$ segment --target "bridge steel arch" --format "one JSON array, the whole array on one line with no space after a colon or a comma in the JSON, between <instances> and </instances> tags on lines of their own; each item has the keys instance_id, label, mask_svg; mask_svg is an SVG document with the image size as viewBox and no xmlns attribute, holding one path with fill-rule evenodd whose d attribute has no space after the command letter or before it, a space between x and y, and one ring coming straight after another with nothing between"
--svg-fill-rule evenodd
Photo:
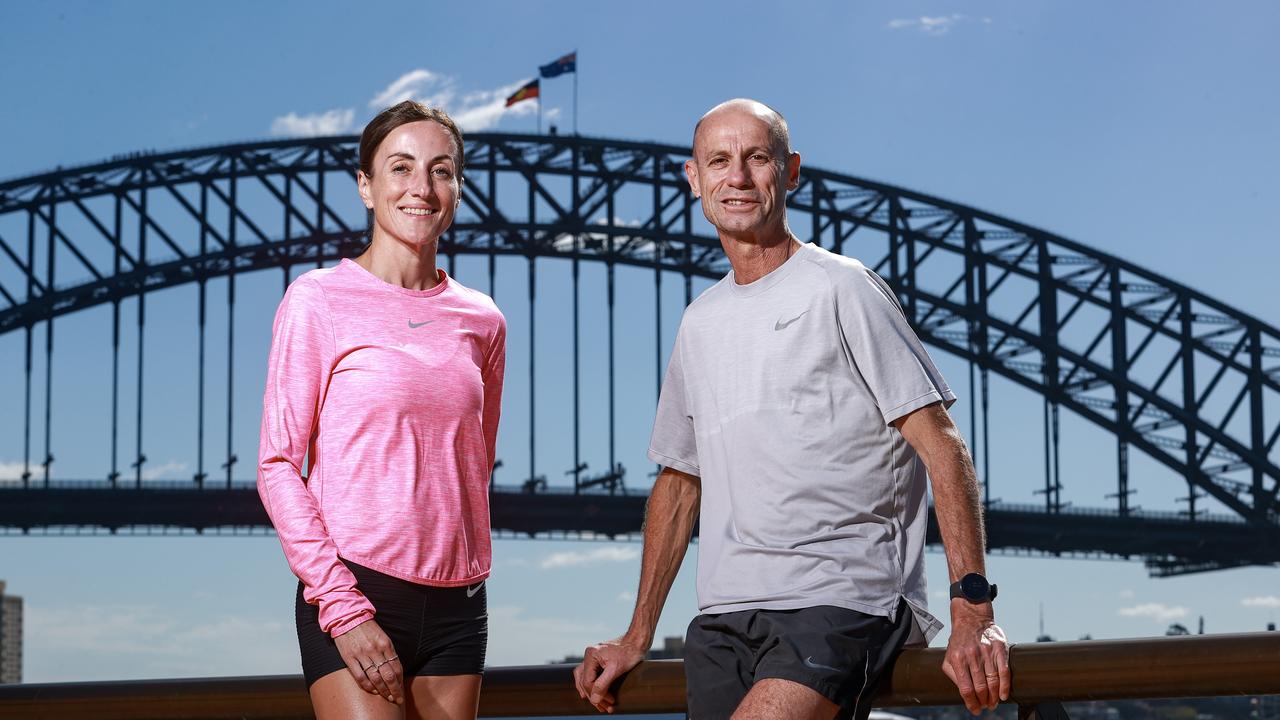
<instances>
[{"instance_id":1,"label":"bridge steel arch","mask_svg":"<svg viewBox=\"0 0 1280 720\"><path fill-rule=\"evenodd\" d=\"M1047 428L1056 428L1059 407L1065 407L1116 437L1115 514L1124 519L1138 512L1129 501L1128 453L1136 448L1186 480L1186 523L1208 522L1196 501L1209 494L1254 534L1234 552L1257 551L1235 563L1222 558L1170 559L1166 572L1280 560L1280 331L1269 324L1127 261L998 215L903 188L820 169L802 168L799 188L787 200L795 232L839 254L849 250L888 281L924 342L967 360L982 371L984 405L989 372L1044 396ZM162 154L143 153L0 183L0 334L26 331L26 416L30 425L34 327L47 323L46 353L51 353L56 318L97 304L114 303L115 338L119 338L119 301L175 285L200 282L203 324L204 283L215 277L327 261L356 254L365 241L367 217L352 188L358 138L336 137L249 143ZM582 262L635 266L684 275L687 301L693 277L720 278L729 268L717 239L706 230L682 172L689 148L600 138L479 133L467 137L464 204L440 248L443 255L488 254L491 284L496 256L529 257L533 298L533 258L557 257ZM1054 458L1046 470L1044 515L1067 514Z\"/></svg>"}]
</instances>

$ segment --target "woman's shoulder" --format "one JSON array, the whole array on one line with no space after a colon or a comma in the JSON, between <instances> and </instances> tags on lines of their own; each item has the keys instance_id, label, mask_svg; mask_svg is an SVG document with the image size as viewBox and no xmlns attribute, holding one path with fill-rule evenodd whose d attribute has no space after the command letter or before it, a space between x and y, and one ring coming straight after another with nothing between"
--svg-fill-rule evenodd
<instances>
[{"instance_id":1,"label":"woman's shoulder","mask_svg":"<svg viewBox=\"0 0 1280 720\"><path fill-rule=\"evenodd\" d=\"M505 322L505 318L494 300L487 294L479 290L468 287L450 276L449 281L459 302L468 306L484 315L493 316Z\"/></svg>"},{"instance_id":2,"label":"woman's shoulder","mask_svg":"<svg viewBox=\"0 0 1280 720\"><path fill-rule=\"evenodd\" d=\"M332 311L330 303L330 295L342 281L334 277L338 266L308 270L294 279L288 285L279 306L278 313L293 316L303 316L330 315Z\"/></svg>"},{"instance_id":3,"label":"woman's shoulder","mask_svg":"<svg viewBox=\"0 0 1280 720\"><path fill-rule=\"evenodd\" d=\"M335 265L308 270L297 277L290 285L297 284L301 282L312 283L323 288L350 281L347 270L344 266L345 260Z\"/></svg>"}]
</instances>

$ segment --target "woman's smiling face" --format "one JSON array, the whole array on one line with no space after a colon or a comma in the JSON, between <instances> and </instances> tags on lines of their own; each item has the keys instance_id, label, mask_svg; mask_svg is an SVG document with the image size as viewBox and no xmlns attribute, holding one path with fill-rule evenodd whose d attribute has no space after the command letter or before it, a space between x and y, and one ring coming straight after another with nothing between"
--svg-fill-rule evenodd
<instances>
[{"instance_id":1,"label":"woman's smiling face","mask_svg":"<svg viewBox=\"0 0 1280 720\"><path fill-rule=\"evenodd\" d=\"M376 150L372 165L372 178L361 171L357 176L361 198L374 215L374 237L383 236L419 249L436 241L451 224L460 198L460 179L458 173L459 149L451 133L443 126L431 119L403 124L389 133Z\"/></svg>"}]
</instances>

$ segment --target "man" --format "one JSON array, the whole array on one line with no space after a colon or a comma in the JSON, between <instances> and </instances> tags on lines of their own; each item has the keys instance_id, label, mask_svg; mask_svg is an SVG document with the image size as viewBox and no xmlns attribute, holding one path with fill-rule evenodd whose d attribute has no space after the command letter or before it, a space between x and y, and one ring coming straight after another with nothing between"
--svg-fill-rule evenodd
<instances>
[{"instance_id":1,"label":"man","mask_svg":"<svg viewBox=\"0 0 1280 720\"><path fill-rule=\"evenodd\" d=\"M692 191L718 234L733 271L686 308L662 390L648 457L663 466L648 503L640 584L631 626L623 637L588 648L574 673L578 692L602 712L613 710L609 685L643 658L699 515L701 519L698 579L699 614L687 629L685 660L690 718L866 718L879 680L903 644L927 642L942 625L927 612L923 557L927 517L925 471L932 477L936 510L952 582L951 631L944 667L971 712L993 707L1010 692L1006 641L992 614L995 589L985 581L982 519L973 464L945 408L956 399L914 334L888 286L858 262L797 241L786 224L785 195L798 186L800 155L791 151L786 122L775 110L752 100L729 100L706 113L695 128L693 158L684 165Z\"/></svg>"}]
</instances>

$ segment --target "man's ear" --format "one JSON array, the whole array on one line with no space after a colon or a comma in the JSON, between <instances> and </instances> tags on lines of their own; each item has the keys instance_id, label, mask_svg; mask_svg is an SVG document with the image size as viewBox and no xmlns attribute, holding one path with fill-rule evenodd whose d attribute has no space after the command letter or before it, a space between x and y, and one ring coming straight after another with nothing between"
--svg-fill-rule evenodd
<instances>
[{"instance_id":1,"label":"man's ear","mask_svg":"<svg viewBox=\"0 0 1280 720\"><path fill-rule=\"evenodd\" d=\"M700 198L701 193L697 168L695 161L690 159L685 162L684 166L685 174L690 186L691 191L695 198Z\"/></svg>"},{"instance_id":2,"label":"man's ear","mask_svg":"<svg viewBox=\"0 0 1280 720\"><path fill-rule=\"evenodd\" d=\"M801 165L801 155L797 152L792 152L789 157L787 163L787 190L794 190L798 187L799 181L799 173Z\"/></svg>"}]
</instances>

